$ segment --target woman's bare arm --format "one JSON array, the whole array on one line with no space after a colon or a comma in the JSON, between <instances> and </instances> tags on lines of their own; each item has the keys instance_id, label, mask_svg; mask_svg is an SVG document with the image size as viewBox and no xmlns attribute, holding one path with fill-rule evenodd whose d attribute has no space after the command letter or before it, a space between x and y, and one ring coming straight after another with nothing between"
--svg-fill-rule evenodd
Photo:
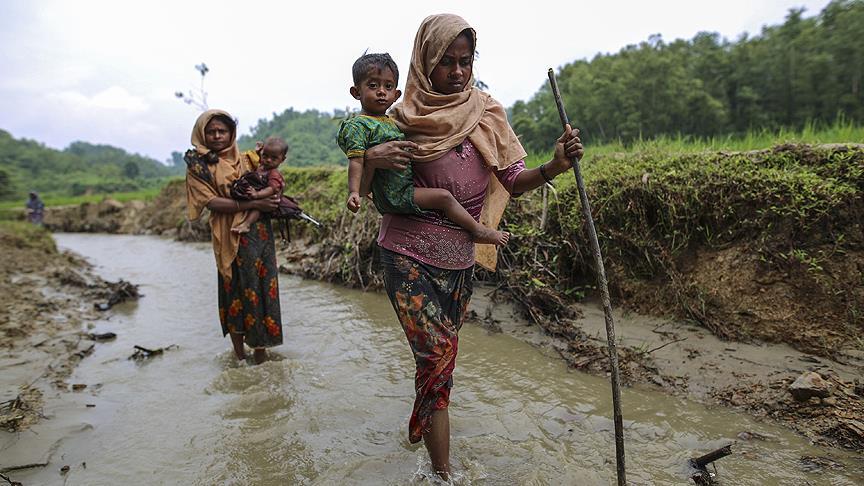
<instances>
[{"instance_id":1,"label":"woman's bare arm","mask_svg":"<svg viewBox=\"0 0 864 486\"><path fill-rule=\"evenodd\" d=\"M402 170L406 168L408 163L414 158L413 151L419 148L418 144L408 141L392 141L377 145L366 150L364 157L364 166L373 169L395 169Z\"/></svg>"},{"instance_id":2,"label":"woman's bare arm","mask_svg":"<svg viewBox=\"0 0 864 486\"><path fill-rule=\"evenodd\" d=\"M215 212L228 213L234 213L254 209L265 212L269 212L277 208L280 199L278 195L274 195L267 198L247 201L240 201L228 198L218 197L211 199L207 204L208 209Z\"/></svg>"},{"instance_id":3,"label":"woman's bare arm","mask_svg":"<svg viewBox=\"0 0 864 486\"><path fill-rule=\"evenodd\" d=\"M522 171L516 178L513 185L512 193L523 193L537 188L545 184L546 180L543 173L551 180L571 168L571 159L575 157L581 159L584 154L584 148L578 135L579 129L571 129L568 124L565 131L556 142L555 149L555 154L551 160L538 167Z\"/></svg>"}]
</instances>

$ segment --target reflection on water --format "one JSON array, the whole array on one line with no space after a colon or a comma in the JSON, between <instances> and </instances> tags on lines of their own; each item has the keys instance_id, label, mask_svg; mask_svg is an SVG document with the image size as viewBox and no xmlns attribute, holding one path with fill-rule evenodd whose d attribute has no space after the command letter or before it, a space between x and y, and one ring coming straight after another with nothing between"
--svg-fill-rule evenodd
<instances>
[{"instance_id":1,"label":"reflection on water","mask_svg":"<svg viewBox=\"0 0 864 486\"><path fill-rule=\"evenodd\" d=\"M95 426L61 440L52 464L77 464L68 475L68 484L432 484L423 447L407 443L407 422L413 400L413 359L385 296L358 292L281 276L285 342L273 360L257 367L234 362L228 341L221 337L215 311L215 268L209 245L182 244L149 237L74 235L57 235L59 245L87 256L109 279L122 277L140 285L145 296L134 308L96 326L119 334L117 341L102 345L79 368L72 382L104 385L87 400L97 405L81 419ZM615 467L608 381L567 370L564 364L513 338L468 325L463 328L451 410L452 454L459 484L613 484ZM770 436L770 441L738 443L735 454L717 465L729 484L761 485L816 484L852 485L864 482L862 460L839 451L831 452L846 468L805 473L800 457L827 454L789 432L722 409L709 409L653 391L623 390L628 477L632 484L686 484L686 459L728 443L742 430ZM139 366L125 360L134 344L158 347L176 343L180 348ZM15 476L26 483L57 483L57 466Z\"/></svg>"}]
</instances>

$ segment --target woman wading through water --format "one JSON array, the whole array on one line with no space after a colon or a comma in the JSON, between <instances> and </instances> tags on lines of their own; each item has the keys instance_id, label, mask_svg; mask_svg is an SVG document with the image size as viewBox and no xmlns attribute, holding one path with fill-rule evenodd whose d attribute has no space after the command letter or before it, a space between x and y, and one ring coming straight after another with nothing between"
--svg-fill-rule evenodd
<instances>
[{"instance_id":1,"label":"woman wading through water","mask_svg":"<svg viewBox=\"0 0 864 486\"><path fill-rule=\"evenodd\" d=\"M208 110L199 116L192 131L191 140L195 154L187 159L186 189L189 220L197 220L206 206L211 211L210 222L212 239L218 274L218 312L223 334L230 336L236 357L241 361L246 359L244 343L253 349L253 357L256 364L263 362L267 356L265 348L282 344L282 336L277 267L272 227L269 218L261 218L244 234L232 233L231 228L243 220L247 210L254 209L264 212L272 211L278 206L279 195L257 200L239 201L230 198L231 183L253 169L247 156L241 155L236 143L236 123L228 113L220 110Z\"/></svg>"},{"instance_id":2,"label":"woman wading through water","mask_svg":"<svg viewBox=\"0 0 864 486\"><path fill-rule=\"evenodd\" d=\"M503 106L475 86L472 72L477 33L457 15L443 14L428 17L422 23L416 35L403 101L390 114L408 140L384 143L367 149L364 162L374 168L404 169L409 162L413 166L415 187L446 188L477 219L489 228L496 228L510 196L537 188L571 168L569 158L583 156L583 149L577 130L567 129L554 145L554 158L535 169L526 169L523 160L526 154L508 122ZM435 471L442 479L450 478L449 446L450 442L448 404L458 347L458 334L471 296L475 246L469 233L436 213L419 215L384 214L378 238L386 291L405 333L416 362L415 388L416 396L409 424L409 441L415 443L423 439ZM476 261L485 267L495 268L496 246L477 245Z\"/></svg>"}]
</instances>

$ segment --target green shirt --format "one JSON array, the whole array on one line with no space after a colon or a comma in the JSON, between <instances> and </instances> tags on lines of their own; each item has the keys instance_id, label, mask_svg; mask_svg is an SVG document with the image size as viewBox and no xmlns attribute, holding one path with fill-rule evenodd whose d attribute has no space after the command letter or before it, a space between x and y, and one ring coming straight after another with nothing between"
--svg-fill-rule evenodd
<instances>
[{"instance_id":1,"label":"green shirt","mask_svg":"<svg viewBox=\"0 0 864 486\"><path fill-rule=\"evenodd\" d=\"M348 158L362 157L367 149L376 145L386 142L405 139L404 135L396 126L392 119L388 115L380 116L357 115L342 121L340 125L337 137L338 144Z\"/></svg>"},{"instance_id":2,"label":"green shirt","mask_svg":"<svg viewBox=\"0 0 864 486\"><path fill-rule=\"evenodd\" d=\"M357 115L341 122L337 136L337 143L348 158L363 157L367 149L382 143L405 139L404 135L389 116L379 116ZM414 188L413 181L413 172L409 163L406 170L376 169L371 185L374 204L380 213L411 214L421 214L422 210L413 201Z\"/></svg>"}]
</instances>

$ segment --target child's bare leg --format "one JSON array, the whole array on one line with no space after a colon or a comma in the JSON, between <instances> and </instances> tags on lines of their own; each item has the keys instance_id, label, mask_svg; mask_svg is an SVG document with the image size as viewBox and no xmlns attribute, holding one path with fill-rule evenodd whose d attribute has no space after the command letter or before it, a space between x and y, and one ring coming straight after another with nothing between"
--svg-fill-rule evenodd
<instances>
[{"instance_id":1,"label":"child's bare leg","mask_svg":"<svg viewBox=\"0 0 864 486\"><path fill-rule=\"evenodd\" d=\"M443 211L449 219L470 233L474 242L501 245L505 245L509 242L510 233L489 229L478 222L458 203L450 192L444 189L430 188L414 188L414 201L417 206L423 209L434 209Z\"/></svg>"},{"instance_id":2,"label":"child's bare leg","mask_svg":"<svg viewBox=\"0 0 864 486\"><path fill-rule=\"evenodd\" d=\"M248 210L246 215L244 219L238 224L231 228L231 232L243 234L248 232L253 224L258 220L260 215L260 211L256 210Z\"/></svg>"}]
</instances>

